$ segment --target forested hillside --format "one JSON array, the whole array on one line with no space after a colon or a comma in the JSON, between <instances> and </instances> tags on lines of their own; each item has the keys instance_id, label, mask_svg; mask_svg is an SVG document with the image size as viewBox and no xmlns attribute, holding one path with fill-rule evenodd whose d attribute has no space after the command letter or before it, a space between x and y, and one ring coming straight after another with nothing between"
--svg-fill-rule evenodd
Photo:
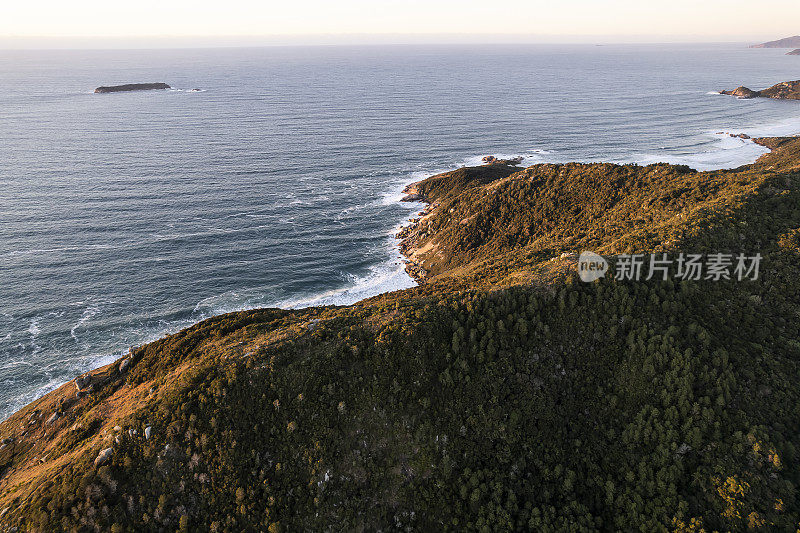
<instances>
[{"instance_id":1,"label":"forested hillside","mask_svg":"<svg viewBox=\"0 0 800 533\"><path fill-rule=\"evenodd\" d=\"M796 531L800 526L800 218L800 139L759 140L775 151L755 164L730 171L701 173L679 166L539 165L525 169L492 164L431 177L413 188L433 206L404 236L406 248L426 272L425 284L344 307L247 311L217 317L135 350L125 359L46 395L0 424L0 531L618 531ZM763 256L758 280L686 281L619 281L610 276L590 284L577 280L574 254L588 249L605 255L636 252L759 253Z\"/></svg>"}]
</instances>

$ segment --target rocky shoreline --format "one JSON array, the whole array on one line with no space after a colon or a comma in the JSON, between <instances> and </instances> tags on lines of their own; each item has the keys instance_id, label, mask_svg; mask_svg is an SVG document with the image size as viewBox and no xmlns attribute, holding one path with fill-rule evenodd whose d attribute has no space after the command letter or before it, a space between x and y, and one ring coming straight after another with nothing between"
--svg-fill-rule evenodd
<instances>
[{"instance_id":1,"label":"rocky shoreline","mask_svg":"<svg viewBox=\"0 0 800 533\"><path fill-rule=\"evenodd\" d=\"M720 94L734 96L741 99L766 98L790 100L800 100L800 80L795 81L790 81L779 83L767 89L760 91L755 91L743 86L738 87L737 89L720 91Z\"/></svg>"},{"instance_id":2,"label":"rocky shoreline","mask_svg":"<svg viewBox=\"0 0 800 533\"><path fill-rule=\"evenodd\" d=\"M417 217L409 219L410 224L402 227L395 237L399 242L398 247L400 252L405 258L405 271L419 284L423 284L427 281L428 273L423 264L422 260L417 255L419 238L421 237L421 220L433 212L438 206L438 202L431 202L420 190L418 186L421 182L415 182L405 187L403 191L404 196L400 201L405 202L420 202L426 204L425 208L419 212Z\"/></svg>"},{"instance_id":3,"label":"rocky shoreline","mask_svg":"<svg viewBox=\"0 0 800 533\"><path fill-rule=\"evenodd\" d=\"M425 221L432 215L439 206L439 201L430 198L420 186L435 175L422 180L407 185L403 190L404 197L399 201L406 202L417 202L426 204L423 210L419 212L417 216L408 220L409 225L403 226L395 236L399 241L398 247L400 252L404 257L406 272L419 284L424 284L430 279L430 271L425 267L422 253L431 250L423 250L421 244L429 235ZM517 168L525 158L521 156L508 159L501 159L490 154L482 158L483 167L506 167ZM449 173L444 173L435 176L445 175Z\"/></svg>"}]
</instances>

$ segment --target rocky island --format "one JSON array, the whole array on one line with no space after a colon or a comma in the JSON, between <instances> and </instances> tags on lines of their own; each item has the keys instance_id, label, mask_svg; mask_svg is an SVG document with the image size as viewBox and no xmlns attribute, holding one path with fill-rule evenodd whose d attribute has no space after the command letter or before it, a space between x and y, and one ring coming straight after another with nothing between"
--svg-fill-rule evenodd
<instances>
[{"instance_id":1,"label":"rocky island","mask_svg":"<svg viewBox=\"0 0 800 533\"><path fill-rule=\"evenodd\" d=\"M168 84L160 82L156 83L145 83L127 84L112 86L103 86L97 87L94 91L94 93L102 93L125 92L131 91L154 90L162 90L172 88Z\"/></svg>"},{"instance_id":2,"label":"rocky island","mask_svg":"<svg viewBox=\"0 0 800 533\"><path fill-rule=\"evenodd\" d=\"M800 80L779 83L767 89L756 91L750 89L742 86L734 90L729 90L721 91L721 94L735 96L744 99L748 99L761 97L766 98L781 99L800 100Z\"/></svg>"},{"instance_id":3,"label":"rocky island","mask_svg":"<svg viewBox=\"0 0 800 533\"><path fill-rule=\"evenodd\" d=\"M525 168L501 163L462 168L424 179L407 190L429 206L404 236L404 251L423 269L426 283L345 306L250 310L217 316L144 346L43 396L0 423L0 531L500 531L795 531L800 519L800 341L800 138L756 139L771 151L754 164L727 171L698 172L682 165L540 164ZM587 249L607 257L630 253L653 254L761 254L758 280L657 278L632 281L609 276L586 284L577 277L576 256Z\"/></svg>"},{"instance_id":4,"label":"rocky island","mask_svg":"<svg viewBox=\"0 0 800 533\"><path fill-rule=\"evenodd\" d=\"M800 55L800 48L791 51L786 54L787 55L796 56Z\"/></svg>"}]
</instances>

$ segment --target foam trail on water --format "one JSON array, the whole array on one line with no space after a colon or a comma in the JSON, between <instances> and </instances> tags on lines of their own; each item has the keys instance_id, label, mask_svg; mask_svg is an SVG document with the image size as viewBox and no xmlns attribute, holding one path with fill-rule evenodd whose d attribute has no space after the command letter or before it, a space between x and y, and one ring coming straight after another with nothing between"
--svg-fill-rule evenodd
<instances>
[{"instance_id":1,"label":"foam trail on water","mask_svg":"<svg viewBox=\"0 0 800 533\"><path fill-rule=\"evenodd\" d=\"M518 153L495 153L489 152L485 154L467 157L464 161L464 166L479 166L484 164L483 157L490 155L502 160L503 159L507 160L519 157L523 158L520 166L527 167L539 163L551 162L548 156L552 155L552 151L539 149L534 149L525 151Z\"/></svg>"},{"instance_id":2,"label":"foam trail on water","mask_svg":"<svg viewBox=\"0 0 800 533\"><path fill-rule=\"evenodd\" d=\"M800 134L800 116L785 119L775 124L756 126L745 129L744 132L754 137L760 137L793 136Z\"/></svg>"},{"instance_id":3,"label":"foam trail on water","mask_svg":"<svg viewBox=\"0 0 800 533\"><path fill-rule=\"evenodd\" d=\"M32 342L36 337L40 332L40 322L41 318L37 316L31 320L31 322L27 331L31 336Z\"/></svg>"},{"instance_id":4,"label":"foam trail on water","mask_svg":"<svg viewBox=\"0 0 800 533\"><path fill-rule=\"evenodd\" d=\"M711 143L712 149L692 154L677 154L668 152L654 153L634 154L630 160L621 161L617 163L635 163L641 165L647 165L657 163L667 163L681 165L685 165L700 171L708 171L734 168L753 163L764 154L769 153L768 149L749 140L732 137L726 134L708 134L716 139Z\"/></svg>"},{"instance_id":5,"label":"foam trail on water","mask_svg":"<svg viewBox=\"0 0 800 533\"><path fill-rule=\"evenodd\" d=\"M708 171L734 168L754 163L763 155L769 153L769 149L755 143L750 139L741 139L719 131L715 133L708 132L705 136L714 139L711 143L711 149L691 154L676 154L665 152L658 154L635 154L630 161L622 161L623 163L632 162L639 164L648 164L661 162L677 164L684 164L701 171ZM736 134L744 133L751 138L793 136L800 134L800 116L785 119L777 123L739 128L721 128Z\"/></svg>"},{"instance_id":6,"label":"foam trail on water","mask_svg":"<svg viewBox=\"0 0 800 533\"><path fill-rule=\"evenodd\" d=\"M406 195L404 189L411 184L429 177L452 169L443 168L439 170L410 172L403 177L393 181L377 202L378 205L407 207L410 212L420 208L420 204L412 202L402 203L401 201Z\"/></svg>"},{"instance_id":7,"label":"foam trail on water","mask_svg":"<svg viewBox=\"0 0 800 533\"><path fill-rule=\"evenodd\" d=\"M125 355L127 351L98 357L87 358L75 365L75 360L59 361L50 366L55 368L46 370L47 381L26 393L14 397L9 400L7 407L0 416L0 421L4 420L9 416L39 398L69 382L72 378L65 380L64 375L76 376L111 363ZM64 365L68 365L68 370L64 371Z\"/></svg>"},{"instance_id":8,"label":"foam trail on water","mask_svg":"<svg viewBox=\"0 0 800 533\"><path fill-rule=\"evenodd\" d=\"M389 292L410 288L416 286L416 282L406 273L402 256L397 250L394 242L392 242L392 251L388 261L371 267L366 275L361 277L354 277L352 283L344 287L308 297L286 300L278 303L278 307L290 309L327 305L351 305L361 300Z\"/></svg>"},{"instance_id":9,"label":"foam trail on water","mask_svg":"<svg viewBox=\"0 0 800 533\"><path fill-rule=\"evenodd\" d=\"M99 313L99 308L92 306L85 309L81 317L75 325L71 328L70 333L71 336L77 343L78 339L76 333L77 330L83 326L90 320Z\"/></svg>"}]
</instances>

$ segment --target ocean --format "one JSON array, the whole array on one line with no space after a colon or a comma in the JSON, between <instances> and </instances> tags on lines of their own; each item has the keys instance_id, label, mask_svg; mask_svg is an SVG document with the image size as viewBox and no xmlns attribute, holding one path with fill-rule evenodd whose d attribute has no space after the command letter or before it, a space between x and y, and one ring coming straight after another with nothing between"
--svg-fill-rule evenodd
<instances>
[{"instance_id":1,"label":"ocean","mask_svg":"<svg viewBox=\"0 0 800 533\"><path fill-rule=\"evenodd\" d=\"M675 162L701 169L728 168L754 161L766 149L717 132L775 135L800 133L800 102L734 99L715 92L744 84L756 90L797 77L800 60L780 50L752 50L742 44L696 45L543 45L316 47L276 47L247 49L0 51L0 419L82 372L118 358L130 348L214 315L247 308L345 305L379 293L411 287L393 238L400 225L421 207L398 202L403 185L437 172L478 163L483 155L525 156L525 164L574 161ZM164 81L172 90L93 95L97 85Z\"/></svg>"}]
</instances>

